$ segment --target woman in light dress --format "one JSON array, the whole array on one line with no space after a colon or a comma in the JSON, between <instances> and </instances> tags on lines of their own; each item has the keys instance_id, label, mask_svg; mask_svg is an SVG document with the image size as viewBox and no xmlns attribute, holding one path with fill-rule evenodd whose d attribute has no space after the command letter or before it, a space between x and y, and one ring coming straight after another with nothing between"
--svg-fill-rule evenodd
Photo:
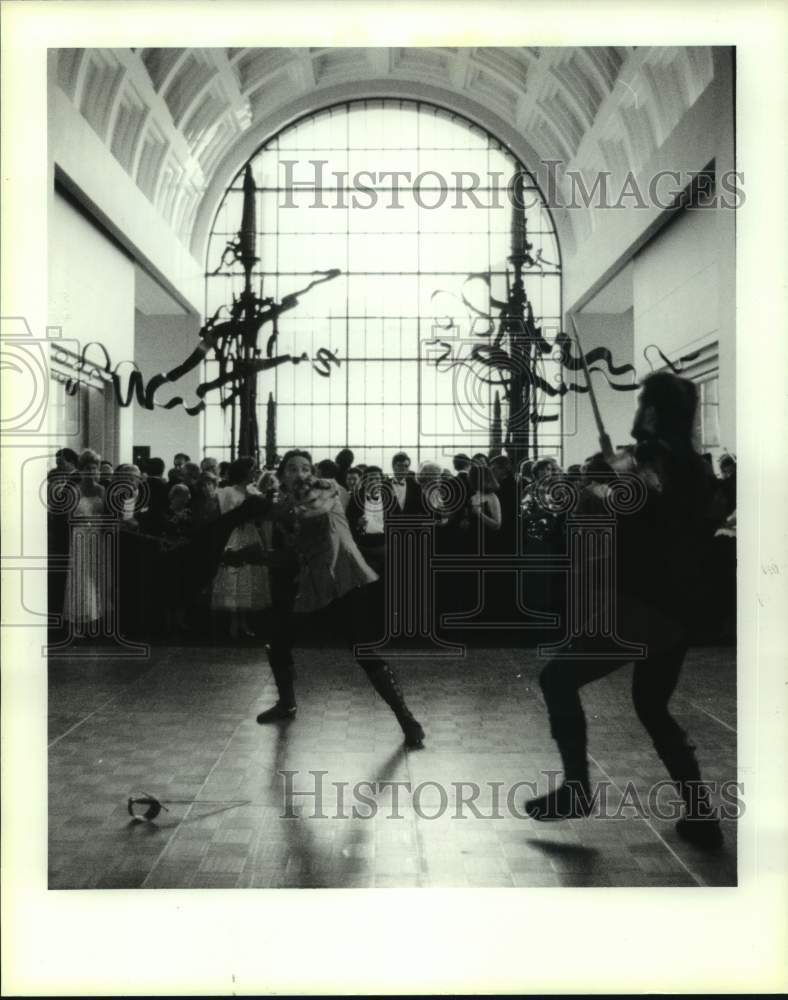
<instances>
[{"instance_id":1,"label":"woman in light dress","mask_svg":"<svg viewBox=\"0 0 788 1000\"><path fill-rule=\"evenodd\" d=\"M221 562L213 582L211 600L212 610L229 613L230 638L235 639L242 635L249 637L254 635L249 616L270 606L271 598L268 569L265 563L267 553L271 547L271 522L248 520L233 530L225 546ZM227 485L219 489L217 494L220 511L222 515L240 506L250 496L260 494L253 482L256 477L256 464L252 458L240 457L230 464Z\"/></svg>"},{"instance_id":2,"label":"woman in light dress","mask_svg":"<svg viewBox=\"0 0 788 1000\"><path fill-rule=\"evenodd\" d=\"M71 518L70 555L64 599L63 618L69 625L73 635L83 639L98 634L101 619L107 613L109 597L107 587L112 581L103 569L100 559L101 545L101 531L95 523L105 512L105 491L99 482L101 458L95 451L85 450L80 454L77 467L79 497Z\"/></svg>"}]
</instances>

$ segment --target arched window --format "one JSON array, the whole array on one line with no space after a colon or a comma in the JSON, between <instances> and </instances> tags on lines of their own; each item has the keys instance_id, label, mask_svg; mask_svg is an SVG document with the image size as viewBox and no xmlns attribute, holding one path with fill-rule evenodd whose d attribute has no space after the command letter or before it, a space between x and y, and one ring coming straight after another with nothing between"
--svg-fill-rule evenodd
<instances>
[{"instance_id":1,"label":"arched window","mask_svg":"<svg viewBox=\"0 0 788 1000\"><path fill-rule=\"evenodd\" d=\"M433 458L447 465L453 453L487 451L494 433L495 395L498 391L505 427L506 405L495 373L465 362L471 345L495 338L485 314L499 315L490 302L507 298L507 258L511 252L512 206L507 185L519 166L513 154L485 130L457 115L428 104L398 100L361 100L334 106L299 120L269 140L251 159L257 194L258 264L254 291L277 300L308 285L315 271L340 270L341 275L304 293L296 307L280 316L277 352L313 357L324 347L339 359L326 378L308 362L283 365L261 375L258 388L260 439L265 440L266 403L271 392L276 402L276 440L279 453L292 446L309 447L316 458L330 457L347 445L361 462L388 466L393 453L405 449L415 463ZM561 326L560 254L552 220L534 183L529 179L526 192L528 238L540 263L526 272L525 288L544 337L551 342ZM242 289L240 266L220 266L223 251L240 229L243 168L230 186L216 216L206 255L206 315L211 315ZM204 444L209 453L229 457L230 417L213 400L205 413ZM560 452L560 397L542 399L539 452ZM265 325L259 338L263 349L272 329Z\"/></svg>"}]
</instances>

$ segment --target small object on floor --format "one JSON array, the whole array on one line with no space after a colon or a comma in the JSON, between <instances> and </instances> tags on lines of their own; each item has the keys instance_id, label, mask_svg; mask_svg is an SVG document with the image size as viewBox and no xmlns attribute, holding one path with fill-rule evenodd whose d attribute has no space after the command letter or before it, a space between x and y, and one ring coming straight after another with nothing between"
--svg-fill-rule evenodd
<instances>
[{"instance_id":1,"label":"small object on floor","mask_svg":"<svg viewBox=\"0 0 788 1000\"><path fill-rule=\"evenodd\" d=\"M128 797L127 808L129 813L135 821L152 821L158 816L162 809L168 811L164 805L154 796L149 793L143 793L143 795L138 797ZM135 810L135 806L147 806L146 811L140 815Z\"/></svg>"},{"instance_id":2,"label":"small object on floor","mask_svg":"<svg viewBox=\"0 0 788 1000\"><path fill-rule=\"evenodd\" d=\"M278 702L270 708L257 715L256 719L257 723L262 725L274 722L292 720L296 717L297 707L294 705L288 706L280 702Z\"/></svg>"},{"instance_id":3,"label":"small object on floor","mask_svg":"<svg viewBox=\"0 0 788 1000\"><path fill-rule=\"evenodd\" d=\"M127 801L127 808L129 813L136 822L152 821L158 816L162 809L168 813L165 803L149 793L144 792L140 795L130 796ZM192 806L221 806L227 809L250 804L250 800L210 800L187 798L185 799L174 799L164 800L169 804ZM140 815L135 809L136 806L147 806L146 811Z\"/></svg>"},{"instance_id":4,"label":"small object on floor","mask_svg":"<svg viewBox=\"0 0 788 1000\"><path fill-rule=\"evenodd\" d=\"M684 817L677 821L676 828L678 835L688 842L698 847L709 850L717 850L723 846L724 840L719 820L715 817L692 818Z\"/></svg>"},{"instance_id":5,"label":"small object on floor","mask_svg":"<svg viewBox=\"0 0 788 1000\"><path fill-rule=\"evenodd\" d=\"M587 817L591 810L591 797L589 785L581 782L565 782L559 788L544 795L527 801L525 805L525 810L530 817L539 821L554 821L566 819L577 819Z\"/></svg>"}]
</instances>

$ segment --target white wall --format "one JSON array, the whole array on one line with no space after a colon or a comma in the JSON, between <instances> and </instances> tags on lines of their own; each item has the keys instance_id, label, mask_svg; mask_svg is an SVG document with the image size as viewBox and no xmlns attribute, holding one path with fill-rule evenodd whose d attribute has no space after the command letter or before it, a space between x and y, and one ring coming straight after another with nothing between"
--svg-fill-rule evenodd
<instances>
[{"instance_id":1,"label":"white wall","mask_svg":"<svg viewBox=\"0 0 788 1000\"><path fill-rule=\"evenodd\" d=\"M187 316L147 316L138 311L136 315L136 359L147 381L152 375L168 370L191 354L198 341L199 323L198 318ZM181 406L168 410L158 407L153 412L136 406L134 426L134 445L150 445L152 456L162 457L169 469L175 452L184 451L194 460L200 459L200 416L189 416ZM157 392L156 401L165 403L177 395L181 395L189 406L197 401L193 393L200 379L201 366L172 385L164 387Z\"/></svg>"},{"instance_id":2,"label":"white wall","mask_svg":"<svg viewBox=\"0 0 788 1000\"><path fill-rule=\"evenodd\" d=\"M47 137L51 172L56 167L65 178L88 198L97 211L134 251L134 255L152 272L163 276L196 313L202 311L204 290L203 267L186 249L98 136L55 83L48 88L49 112Z\"/></svg>"},{"instance_id":3,"label":"white wall","mask_svg":"<svg viewBox=\"0 0 788 1000\"><path fill-rule=\"evenodd\" d=\"M69 341L78 343L80 349L91 341L99 341L107 348L113 364L134 358L134 323L135 277L133 262L62 196L55 192L49 203L48 238L48 321L51 326L61 327L66 347L75 347ZM114 461L130 461L133 441L134 407L120 410L117 416L114 447L103 446L97 438L103 431L105 415L97 393L83 388L91 402L88 439L90 445L106 452L106 457ZM90 357L100 361L101 353L91 353Z\"/></svg>"},{"instance_id":4,"label":"white wall","mask_svg":"<svg viewBox=\"0 0 788 1000\"><path fill-rule=\"evenodd\" d=\"M736 448L736 280L735 211L704 208L685 212L676 218L652 205L648 209L594 210L594 232L564 257L564 301L567 312L587 303L632 261L633 326L631 352L639 377L651 370L643 356L643 347L654 342L671 358L716 339L719 345L720 436L726 447ZM647 190L649 179L659 170L700 171L714 162L719 195L722 175L735 169L734 152L733 82L730 52L715 51L715 78L666 139L637 176L642 190ZM616 406L634 405L599 389L603 418L610 427L614 445L627 442L622 412L615 417ZM571 463L585 439L579 436L577 444L567 438L564 462ZM580 425L588 426L590 407L585 414L580 400ZM581 323L591 323L591 317L580 311Z\"/></svg>"},{"instance_id":5,"label":"white wall","mask_svg":"<svg viewBox=\"0 0 788 1000\"><path fill-rule=\"evenodd\" d=\"M717 343L719 350L720 437L721 449L735 449L735 292L732 262L735 258L735 240L730 212L704 209L684 212L658 234L635 258L633 270L634 332L635 363L641 376L650 370L643 353L648 344L657 344L671 361L707 345ZM658 357L651 357L655 367L663 364Z\"/></svg>"},{"instance_id":6,"label":"white wall","mask_svg":"<svg viewBox=\"0 0 788 1000\"><path fill-rule=\"evenodd\" d=\"M725 249L719 245L716 213L708 208L684 212L666 227L635 257L633 271L633 290L635 349L636 363L640 376L651 370L642 353L648 344L657 344L672 361L687 348L696 347L719 339L720 310L727 306L728 297L721 288L718 262Z\"/></svg>"}]
</instances>

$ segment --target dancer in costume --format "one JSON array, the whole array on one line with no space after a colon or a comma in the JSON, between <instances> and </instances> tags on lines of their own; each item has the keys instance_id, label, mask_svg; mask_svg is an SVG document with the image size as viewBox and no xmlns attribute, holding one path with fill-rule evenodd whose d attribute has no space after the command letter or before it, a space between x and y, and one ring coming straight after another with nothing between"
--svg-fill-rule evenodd
<instances>
[{"instance_id":1,"label":"dancer in costume","mask_svg":"<svg viewBox=\"0 0 788 1000\"><path fill-rule=\"evenodd\" d=\"M269 649L270 663L278 691L277 703L256 717L259 724L295 718L296 707L292 650L296 628L308 627L306 615L329 608L331 618L353 646L374 640L370 632L369 585L379 578L365 561L351 534L335 481L315 479L311 458L308 452L294 449L285 455L279 468L280 498L276 520L285 548L289 548L294 558L291 565L272 568L274 633ZM392 710L404 734L406 747L417 748L423 745L424 730L407 707L396 677L389 665L377 655L368 653L356 659L375 689Z\"/></svg>"},{"instance_id":2,"label":"dancer in costume","mask_svg":"<svg viewBox=\"0 0 788 1000\"><path fill-rule=\"evenodd\" d=\"M686 810L676 826L681 836L702 846L715 847L723 843L720 825L701 777L694 746L667 707L678 681L703 584L700 572L702 550L712 537L719 518L714 475L691 443L698 394L694 383L662 371L644 379L632 433L638 444L628 453L626 471L638 475L645 486L646 503L634 513L618 516L616 542L619 559L617 578L617 620L622 639L646 645L646 658L635 662L632 692L634 707L670 777L677 785ZM526 803L526 811L537 820L586 817L592 807L587 754L586 721L578 691L581 687L623 666L625 661L579 658L556 658L539 675L553 734L563 762L564 782L556 790ZM577 641L577 652L591 652L590 639ZM611 475L617 462L609 455Z\"/></svg>"}]
</instances>

